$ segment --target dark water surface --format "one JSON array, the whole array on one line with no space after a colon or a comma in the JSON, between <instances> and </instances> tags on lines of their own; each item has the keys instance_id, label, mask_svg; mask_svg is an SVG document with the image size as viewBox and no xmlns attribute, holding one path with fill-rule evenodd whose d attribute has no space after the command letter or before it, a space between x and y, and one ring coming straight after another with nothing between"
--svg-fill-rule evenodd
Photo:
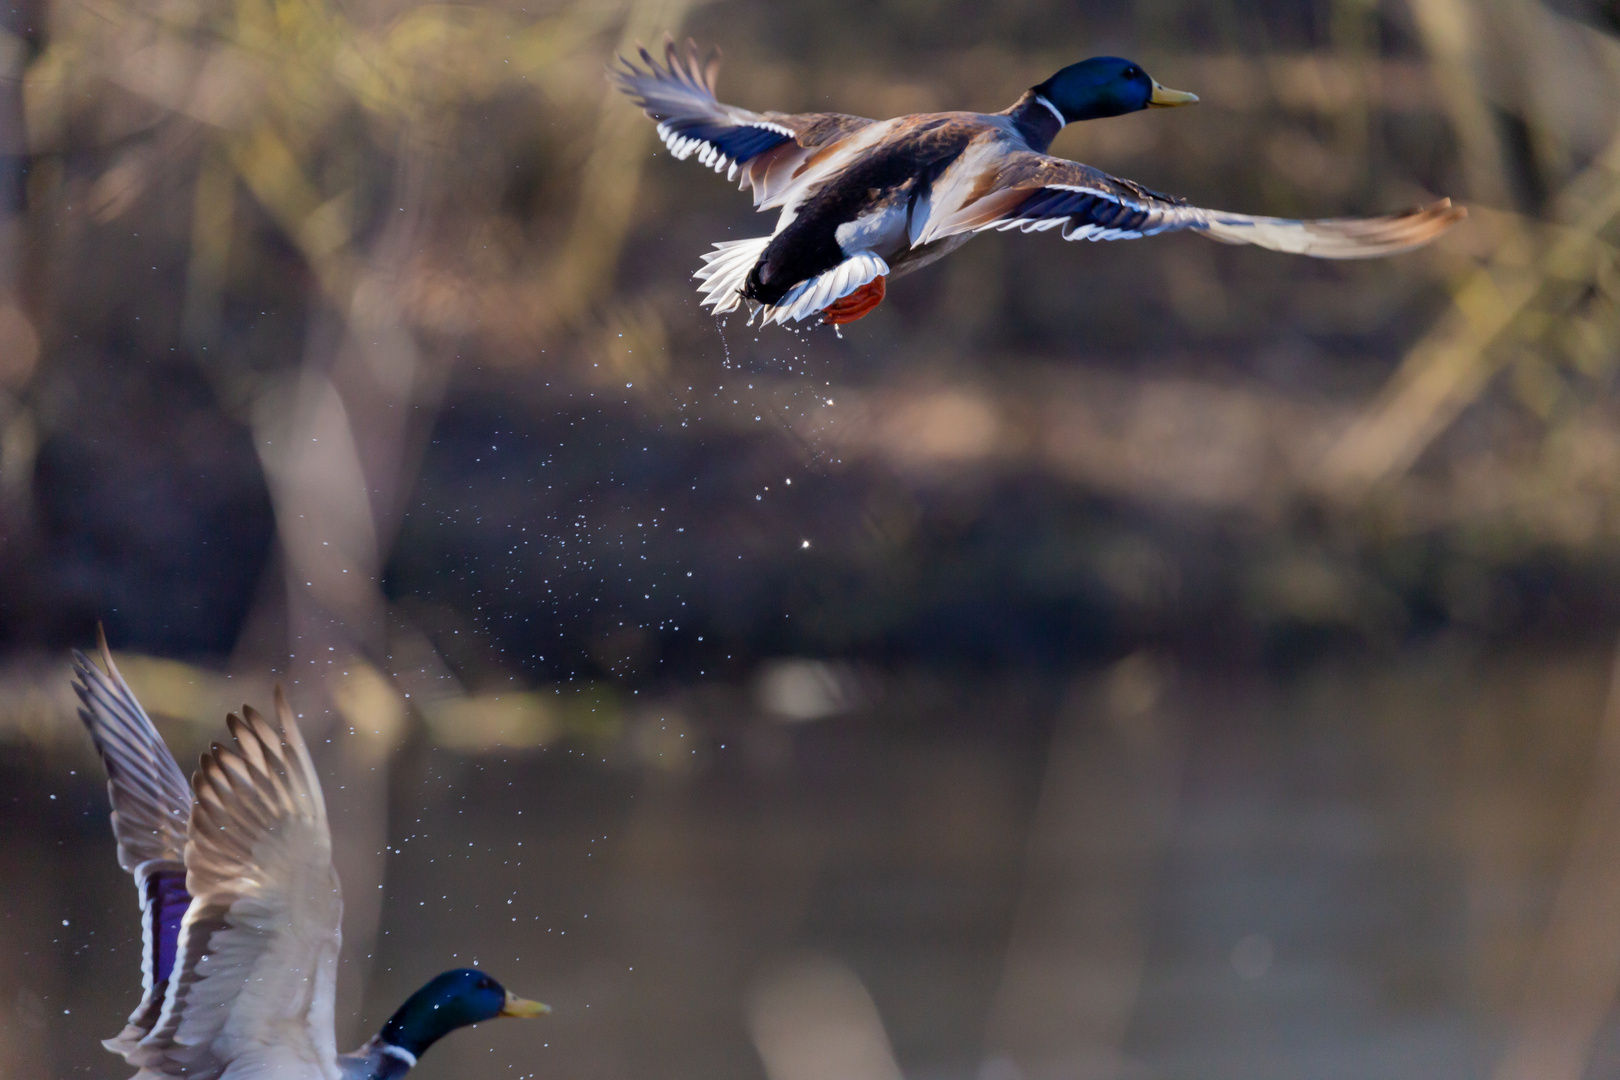
<instances>
[{"instance_id":1,"label":"dark water surface","mask_svg":"<svg viewBox=\"0 0 1620 1080\"><path fill-rule=\"evenodd\" d=\"M1569 846L1594 774L1608 660L1600 648L1498 658L1441 643L1417 658L1268 677L1205 672L1139 654L1101 672L1000 679L910 674L868 675L870 703L848 715L794 725L768 719L744 686L662 686L614 741L465 756L413 739L389 761L391 796L382 928L363 1008L340 1006L340 1043L353 1043L433 971L474 962L557 1010L534 1023L498 1022L448 1038L419 1067L422 1077L760 1077L830 1077L814 1049L855 1045L851 1029L879 1017L900 1068L909 1077L1462 1077L1488 1074L1513 1039L1558 881L1581 880ZM138 933L132 892L114 863L99 774L86 762L14 748L6 776L0 1028L10 1075L122 1075L95 1041L116 1032L137 994ZM1616 1059L1613 1037L1598 1033L1592 1075ZM1592 949L1620 931L1599 927Z\"/></svg>"}]
</instances>

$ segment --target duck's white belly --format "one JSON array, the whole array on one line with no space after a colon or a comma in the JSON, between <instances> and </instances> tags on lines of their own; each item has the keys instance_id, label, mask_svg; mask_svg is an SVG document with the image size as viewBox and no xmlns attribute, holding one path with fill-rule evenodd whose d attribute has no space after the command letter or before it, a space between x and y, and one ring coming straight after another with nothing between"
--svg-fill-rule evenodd
<instances>
[{"instance_id":1,"label":"duck's white belly","mask_svg":"<svg viewBox=\"0 0 1620 1080\"><path fill-rule=\"evenodd\" d=\"M215 1077L219 1080L343 1080L335 1062L330 1069L285 1047L250 1051L236 1058L222 1072L206 1071L194 1075ZM142 1069L131 1080L173 1080L173 1074Z\"/></svg>"},{"instance_id":2,"label":"duck's white belly","mask_svg":"<svg viewBox=\"0 0 1620 1080\"><path fill-rule=\"evenodd\" d=\"M888 259L910 245L907 234L907 203L903 200L895 200L889 205L838 226L833 236L845 256L864 251L872 252Z\"/></svg>"},{"instance_id":3,"label":"duck's white belly","mask_svg":"<svg viewBox=\"0 0 1620 1080\"><path fill-rule=\"evenodd\" d=\"M339 1080L335 1061L329 1069L288 1047L274 1047L246 1053L235 1059L220 1076L220 1080Z\"/></svg>"}]
</instances>

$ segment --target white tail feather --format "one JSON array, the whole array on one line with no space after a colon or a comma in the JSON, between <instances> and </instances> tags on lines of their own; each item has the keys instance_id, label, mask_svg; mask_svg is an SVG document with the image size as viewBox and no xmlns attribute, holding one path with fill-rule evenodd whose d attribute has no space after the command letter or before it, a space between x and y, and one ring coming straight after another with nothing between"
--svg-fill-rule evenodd
<instances>
[{"instance_id":1,"label":"white tail feather","mask_svg":"<svg viewBox=\"0 0 1620 1080\"><path fill-rule=\"evenodd\" d=\"M736 309L742 301L742 289L751 271L770 242L771 237L757 237L748 239L716 243L715 250L703 255L705 265L692 275L703 284L698 288L702 296L701 305L710 306L715 314L727 313Z\"/></svg>"},{"instance_id":2,"label":"white tail feather","mask_svg":"<svg viewBox=\"0 0 1620 1080\"><path fill-rule=\"evenodd\" d=\"M819 313L879 277L889 274L890 268L884 259L872 252L862 251L854 254L835 267L796 285L786 293L776 305L767 306L762 309L762 325L785 324L788 320L799 321Z\"/></svg>"}]
</instances>

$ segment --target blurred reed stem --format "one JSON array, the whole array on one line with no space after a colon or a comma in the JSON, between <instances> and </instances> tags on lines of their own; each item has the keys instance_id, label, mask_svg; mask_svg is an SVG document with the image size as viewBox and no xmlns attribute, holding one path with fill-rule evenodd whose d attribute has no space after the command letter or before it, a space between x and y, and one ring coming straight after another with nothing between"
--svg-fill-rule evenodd
<instances>
[{"instance_id":1,"label":"blurred reed stem","mask_svg":"<svg viewBox=\"0 0 1620 1080\"><path fill-rule=\"evenodd\" d=\"M1550 917L1525 979L1520 1008L1507 1049L1493 1074L1493 1080L1580 1080L1587 1072L1595 1042L1620 993L1620 815L1620 649L1616 647L1609 692L1592 759L1592 775Z\"/></svg>"},{"instance_id":2,"label":"blurred reed stem","mask_svg":"<svg viewBox=\"0 0 1620 1080\"><path fill-rule=\"evenodd\" d=\"M626 107L618 90L610 84L604 86L595 134L581 174L579 199L569 233L557 257L553 291L553 317L563 325L570 325L607 289L626 236L636 219L636 197L653 132L640 112ZM677 34L691 5L690 0L634 0L615 53L629 56L642 43L657 51L661 33Z\"/></svg>"},{"instance_id":3,"label":"blurred reed stem","mask_svg":"<svg viewBox=\"0 0 1620 1080\"><path fill-rule=\"evenodd\" d=\"M1507 167L1496 124L1476 75L1482 54L1476 20L1479 8L1462 0L1407 0L1432 65L1433 76L1459 145L1459 154L1469 200L1506 208L1513 205L1505 182Z\"/></svg>"},{"instance_id":4,"label":"blurred reed stem","mask_svg":"<svg viewBox=\"0 0 1620 1080\"><path fill-rule=\"evenodd\" d=\"M1620 140L1618 136L1602 156L1568 184L1555 202L1554 213L1559 225L1542 231L1511 217L1500 219L1501 240L1484 265L1464 276L1454 289L1452 308L1410 352L1378 397L1327 452L1321 473L1329 491L1358 499L1376 485L1410 468L1420 455L1482 391L1513 354L1493 349L1514 327L1538 336L1548 328L1544 319L1525 325L1520 319L1539 299L1557 314L1580 293L1566 288L1568 282L1588 282L1613 263L1613 251L1599 237L1620 218Z\"/></svg>"},{"instance_id":5,"label":"blurred reed stem","mask_svg":"<svg viewBox=\"0 0 1620 1080\"><path fill-rule=\"evenodd\" d=\"M185 297L181 323L181 336L187 345L200 353L218 341L222 315L221 310L235 217L236 174L229 159L217 145L209 145L200 155L193 199L191 254L187 270Z\"/></svg>"}]
</instances>

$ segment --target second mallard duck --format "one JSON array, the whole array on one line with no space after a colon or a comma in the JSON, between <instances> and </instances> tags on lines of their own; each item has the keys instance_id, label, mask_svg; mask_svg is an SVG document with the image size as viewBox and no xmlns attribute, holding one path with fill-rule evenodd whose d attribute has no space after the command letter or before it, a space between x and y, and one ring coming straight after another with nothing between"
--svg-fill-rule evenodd
<instances>
[{"instance_id":1,"label":"second mallard duck","mask_svg":"<svg viewBox=\"0 0 1620 1080\"><path fill-rule=\"evenodd\" d=\"M531 1017L550 1009L515 996L479 969L445 971L408 998L378 1033L350 1055L335 1053L334 998L342 908L322 790L298 726L278 687L273 720L247 708L226 718L237 748L212 746L189 784L113 661L103 636L99 641L104 672L77 651L74 663L83 720L106 767L119 864L136 879L141 910L143 998L120 1035L103 1044L140 1070L134 1080L400 1080L430 1046L455 1029L500 1016Z\"/></svg>"},{"instance_id":2,"label":"second mallard duck","mask_svg":"<svg viewBox=\"0 0 1620 1080\"><path fill-rule=\"evenodd\" d=\"M1428 243L1465 214L1446 200L1383 217L1302 220L1262 217L1200 208L1085 165L1045 154L1056 134L1070 123L1197 101L1196 95L1164 88L1131 61L1101 56L1064 68L999 113L923 113L882 121L835 113L757 113L718 102L714 92L718 56L703 61L690 40L683 53L670 41L662 65L644 48L641 66L624 59L610 77L657 123L660 136L676 159L692 157L752 189L757 209L781 209L773 235L716 244L697 273L704 304L723 314L749 301L766 323L796 321L821 313L823 323L842 324L863 317L883 300L887 278L915 270L947 254L981 231L1018 229L1029 233L1061 228L1064 239L1113 240L1191 229L1217 240L1324 258L1347 259L1393 254Z\"/></svg>"}]
</instances>

